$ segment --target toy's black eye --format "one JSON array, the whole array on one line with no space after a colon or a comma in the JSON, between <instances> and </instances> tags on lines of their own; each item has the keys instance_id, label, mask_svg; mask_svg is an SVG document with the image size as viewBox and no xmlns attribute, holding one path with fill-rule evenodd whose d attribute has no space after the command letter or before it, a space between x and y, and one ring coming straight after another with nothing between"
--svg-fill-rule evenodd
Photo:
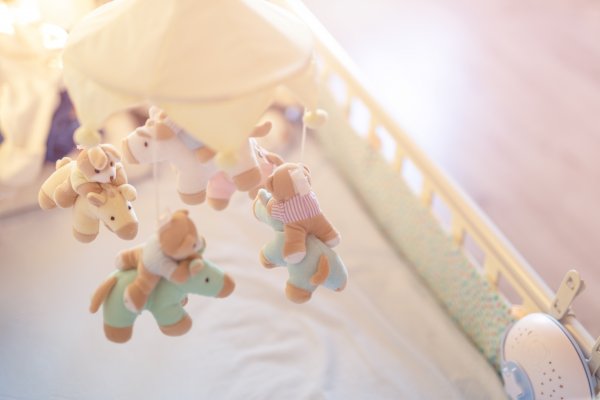
<instances>
[{"instance_id":1,"label":"toy's black eye","mask_svg":"<svg viewBox=\"0 0 600 400\"><path fill-rule=\"evenodd\" d=\"M209 283L210 279L209 277L206 277L205 280L206 283Z\"/></svg>"},{"instance_id":2,"label":"toy's black eye","mask_svg":"<svg viewBox=\"0 0 600 400\"><path fill-rule=\"evenodd\" d=\"M131 205L128 205L128 209L131 210L132 206L131 208Z\"/></svg>"},{"instance_id":3,"label":"toy's black eye","mask_svg":"<svg viewBox=\"0 0 600 400\"><path fill-rule=\"evenodd\" d=\"M114 162L111 161L110 164L111 167L114 166Z\"/></svg>"},{"instance_id":4,"label":"toy's black eye","mask_svg":"<svg viewBox=\"0 0 600 400\"><path fill-rule=\"evenodd\" d=\"M144 143L145 148L146 147L148 147L148 143L146 140Z\"/></svg>"},{"instance_id":5,"label":"toy's black eye","mask_svg":"<svg viewBox=\"0 0 600 400\"><path fill-rule=\"evenodd\" d=\"M114 218L116 217L112 216L110 217L111 221L114 221L116 219Z\"/></svg>"},{"instance_id":6,"label":"toy's black eye","mask_svg":"<svg viewBox=\"0 0 600 400\"><path fill-rule=\"evenodd\" d=\"M95 173L99 173L100 171L101 170L95 169L94 168Z\"/></svg>"}]
</instances>

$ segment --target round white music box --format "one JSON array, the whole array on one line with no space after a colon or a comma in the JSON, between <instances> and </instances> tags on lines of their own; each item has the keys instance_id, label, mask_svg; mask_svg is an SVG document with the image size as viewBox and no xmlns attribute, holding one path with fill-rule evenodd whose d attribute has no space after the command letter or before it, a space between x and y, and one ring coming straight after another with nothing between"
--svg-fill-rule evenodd
<instances>
[{"instance_id":1,"label":"round white music box","mask_svg":"<svg viewBox=\"0 0 600 400\"><path fill-rule=\"evenodd\" d=\"M595 380L591 376L586 359L574 339L562 324L549 315L541 313L533 313L524 317L512 325L505 334L501 350L502 372L506 392L512 400L529 400L533 399L562 400L573 400L594 399Z\"/></svg>"}]
</instances>

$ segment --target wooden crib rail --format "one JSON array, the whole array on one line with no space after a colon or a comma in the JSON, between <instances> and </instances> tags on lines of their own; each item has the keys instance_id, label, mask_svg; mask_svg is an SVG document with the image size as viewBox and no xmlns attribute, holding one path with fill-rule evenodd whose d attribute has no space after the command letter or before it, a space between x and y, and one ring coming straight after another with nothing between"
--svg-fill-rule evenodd
<instances>
[{"instance_id":1,"label":"wooden crib rail","mask_svg":"<svg viewBox=\"0 0 600 400\"><path fill-rule=\"evenodd\" d=\"M306 7L298 0L279 0L278 2L303 19L312 30L316 39L318 56L322 64L322 77L326 87L337 86L336 98L350 122L356 109L366 116L363 132L357 132L388 160L390 167L400 174L404 173L407 165L415 169L420 177L421 184L416 191L423 206L434 212L434 203L439 201L443 203L449 214L448 234L453 238L454 243L468 253L472 253L467 243L467 237L472 241L481 253L477 260L488 281L497 288L502 279L518 296L521 301L513 301L513 309L517 318L532 312L549 312L555 294L534 270L519 254L494 225L448 176L443 173L388 114L362 82L354 63L336 41ZM580 345L586 357L590 358L594 341L592 337L573 315L568 315L562 321ZM498 290L506 293L502 284ZM396 148L390 155L390 147Z\"/></svg>"}]
</instances>

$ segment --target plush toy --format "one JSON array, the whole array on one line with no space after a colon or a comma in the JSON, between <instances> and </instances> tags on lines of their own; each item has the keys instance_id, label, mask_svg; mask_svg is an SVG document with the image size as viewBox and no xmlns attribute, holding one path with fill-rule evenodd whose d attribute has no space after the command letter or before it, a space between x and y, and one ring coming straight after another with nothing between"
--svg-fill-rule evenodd
<instances>
[{"instance_id":1,"label":"plush toy","mask_svg":"<svg viewBox=\"0 0 600 400\"><path fill-rule=\"evenodd\" d=\"M196 272L184 283L175 283L164 279L160 280L143 308L151 312L163 333L170 336L177 336L185 334L191 328L192 322L190 317L184 310L182 304L186 301L188 293L221 298L226 297L231 294L236 286L232 278L209 260L194 259L190 264L190 269ZM136 281L141 271L134 269L116 271L97 289L92 298L90 310L93 314L103 305L104 332L107 338L113 342L122 343L128 341L132 335L133 325L139 313L129 311L123 300L126 289Z\"/></svg>"},{"instance_id":2,"label":"plush toy","mask_svg":"<svg viewBox=\"0 0 600 400\"><path fill-rule=\"evenodd\" d=\"M268 151L264 148L256 144L255 149L259 166L261 172L262 178L258 185L253 189L248 192L251 199L255 199L258 193L261 188L265 188L266 183L268 179L273 172L276 167L281 165L285 162L278 154Z\"/></svg>"},{"instance_id":3,"label":"plush toy","mask_svg":"<svg viewBox=\"0 0 600 400\"><path fill-rule=\"evenodd\" d=\"M68 157L58 162L65 168L70 168L70 176L58 186L54 192L53 197L54 202L61 208L66 208L72 206L77 195L84 196L91 192L101 193L100 183L111 183L117 186L127 183L127 177L120 161L121 156L114 146L109 144L103 144L81 150L76 160L72 160Z\"/></svg>"},{"instance_id":4,"label":"plush toy","mask_svg":"<svg viewBox=\"0 0 600 400\"><path fill-rule=\"evenodd\" d=\"M117 185L99 183L99 193L91 191L85 195L77 195L73 205L73 234L76 239L85 243L93 241L99 233L99 221L103 222L106 227L123 239L130 240L137 236L138 220L130 202L135 200L137 195L134 187L128 184ZM72 161L67 158L57 161L57 170L43 183L38 195L38 201L41 209L53 209L56 205L53 199L56 188L61 184L68 180L71 173Z\"/></svg>"},{"instance_id":5,"label":"plush toy","mask_svg":"<svg viewBox=\"0 0 600 400\"><path fill-rule=\"evenodd\" d=\"M292 302L301 303L308 301L316 289L320 285L336 291L341 291L346 287L348 274L346 268L341 259L332 249L312 234L306 236L306 255L299 263L291 264L284 260L283 252L285 241L284 224L270 215L265 205L271 199L271 195L265 190L261 188L253 207L255 216L261 221L271 226L275 231L275 238L264 246L260 253L260 260L263 266L270 268L278 266L287 266L289 275L286 287L286 295Z\"/></svg>"},{"instance_id":6,"label":"plush toy","mask_svg":"<svg viewBox=\"0 0 600 400\"><path fill-rule=\"evenodd\" d=\"M144 126L138 128L123 141L123 152L127 161L131 163L151 163L163 161L170 161L175 167L177 171L177 189L183 202L191 205L203 203L206 198L213 208L220 210L225 208L235 190L248 191L258 186L263 178L256 152L256 144L253 138L248 139L237 154L237 162L233 165L222 168L218 166L213 158L215 153L178 126L162 112L152 107L150 117ZM250 136L264 136L269 132L271 125L267 122L257 127Z\"/></svg>"},{"instance_id":7,"label":"plush toy","mask_svg":"<svg viewBox=\"0 0 600 400\"><path fill-rule=\"evenodd\" d=\"M129 269L136 268L138 272L136 278L126 289L124 293L124 304L131 312L138 312L142 310L148 298L162 277L177 283L185 283L196 271L190 268L190 262L195 259L201 258L201 254L205 247L205 240L199 235L193 222L189 217L187 210L177 210L167 222L161 225L157 234L153 236L143 245L122 252L117 256L116 265L118 269Z\"/></svg>"},{"instance_id":8,"label":"plush toy","mask_svg":"<svg viewBox=\"0 0 600 400\"><path fill-rule=\"evenodd\" d=\"M272 195L267 205L270 215L284 224L285 243L283 249L283 255L286 263L295 264L301 261L306 253L306 238L307 234L313 234L320 240L330 247L335 247L340 241L340 235L322 213L315 194L311 189L310 178L310 173L307 167L300 164L286 163L277 167L266 182L266 188Z\"/></svg>"}]
</instances>

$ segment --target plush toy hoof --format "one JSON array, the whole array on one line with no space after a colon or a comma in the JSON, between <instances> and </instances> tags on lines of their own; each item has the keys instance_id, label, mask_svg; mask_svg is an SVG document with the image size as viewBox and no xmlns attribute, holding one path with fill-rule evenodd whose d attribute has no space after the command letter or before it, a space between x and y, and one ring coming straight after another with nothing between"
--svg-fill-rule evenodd
<instances>
[{"instance_id":1,"label":"plush toy hoof","mask_svg":"<svg viewBox=\"0 0 600 400\"><path fill-rule=\"evenodd\" d=\"M131 338L132 334L132 327L124 327L120 328L111 326L104 323L104 331L107 338L109 340L116 343L125 343Z\"/></svg>"},{"instance_id":2,"label":"plush toy hoof","mask_svg":"<svg viewBox=\"0 0 600 400\"><path fill-rule=\"evenodd\" d=\"M261 250L259 254L259 259L261 264L266 268L273 268L277 266L277 265L273 263L269 260L266 257L263 250Z\"/></svg>"},{"instance_id":3,"label":"plush toy hoof","mask_svg":"<svg viewBox=\"0 0 600 400\"><path fill-rule=\"evenodd\" d=\"M97 233L93 234L86 234L78 232L74 227L73 230L73 236L79 241L84 243L88 243L92 241L96 238L98 234Z\"/></svg>"},{"instance_id":4,"label":"plush toy hoof","mask_svg":"<svg viewBox=\"0 0 600 400\"><path fill-rule=\"evenodd\" d=\"M41 208L45 210L51 209L56 207L56 203L45 193L41 190L40 190L38 194L38 202Z\"/></svg>"},{"instance_id":5,"label":"plush toy hoof","mask_svg":"<svg viewBox=\"0 0 600 400\"><path fill-rule=\"evenodd\" d=\"M302 261L306 255L306 252L297 252L299 253L294 253L284 257L284 261L288 264L296 264Z\"/></svg>"},{"instance_id":6,"label":"plush toy hoof","mask_svg":"<svg viewBox=\"0 0 600 400\"><path fill-rule=\"evenodd\" d=\"M179 195L182 201L186 204L191 205L195 205L200 204L204 202L206 198L206 191L204 190L202 191L194 194L184 193L179 192Z\"/></svg>"},{"instance_id":7,"label":"plush toy hoof","mask_svg":"<svg viewBox=\"0 0 600 400\"><path fill-rule=\"evenodd\" d=\"M341 238L339 235L333 239L329 240L325 242L326 245L331 248L335 247L340 244L341 240Z\"/></svg>"},{"instance_id":8,"label":"plush toy hoof","mask_svg":"<svg viewBox=\"0 0 600 400\"><path fill-rule=\"evenodd\" d=\"M260 170L257 166L251 169L233 177L233 181L238 190L243 191L248 191L254 188L261 183L262 176Z\"/></svg>"},{"instance_id":9,"label":"plush toy hoof","mask_svg":"<svg viewBox=\"0 0 600 400\"><path fill-rule=\"evenodd\" d=\"M312 293L303 289L298 288L288 283L286 287L286 295L290 301L300 304L306 302L311 299Z\"/></svg>"},{"instance_id":10,"label":"plush toy hoof","mask_svg":"<svg viewBox=\"0 0 600 400\"><path fill-rule=\"evenodd\" d=\"M186 314L180 321L174 324L166 326L160 326L160 330L166 335L171 336L179 336L183 335L189 331L192 325L192 321L190 317Z\"/></svg>"},{"instance_id":11,"label":"plush toy hoof","mask_svg":"<svg viewBox=\"0 0 600 400\"><path fill-rule=\"evenodd\" d=\"M208 198L207 203L214 209L218 211L225 209L229 204L229 199L224 199Z\"/></svg>"}]
</instances>

